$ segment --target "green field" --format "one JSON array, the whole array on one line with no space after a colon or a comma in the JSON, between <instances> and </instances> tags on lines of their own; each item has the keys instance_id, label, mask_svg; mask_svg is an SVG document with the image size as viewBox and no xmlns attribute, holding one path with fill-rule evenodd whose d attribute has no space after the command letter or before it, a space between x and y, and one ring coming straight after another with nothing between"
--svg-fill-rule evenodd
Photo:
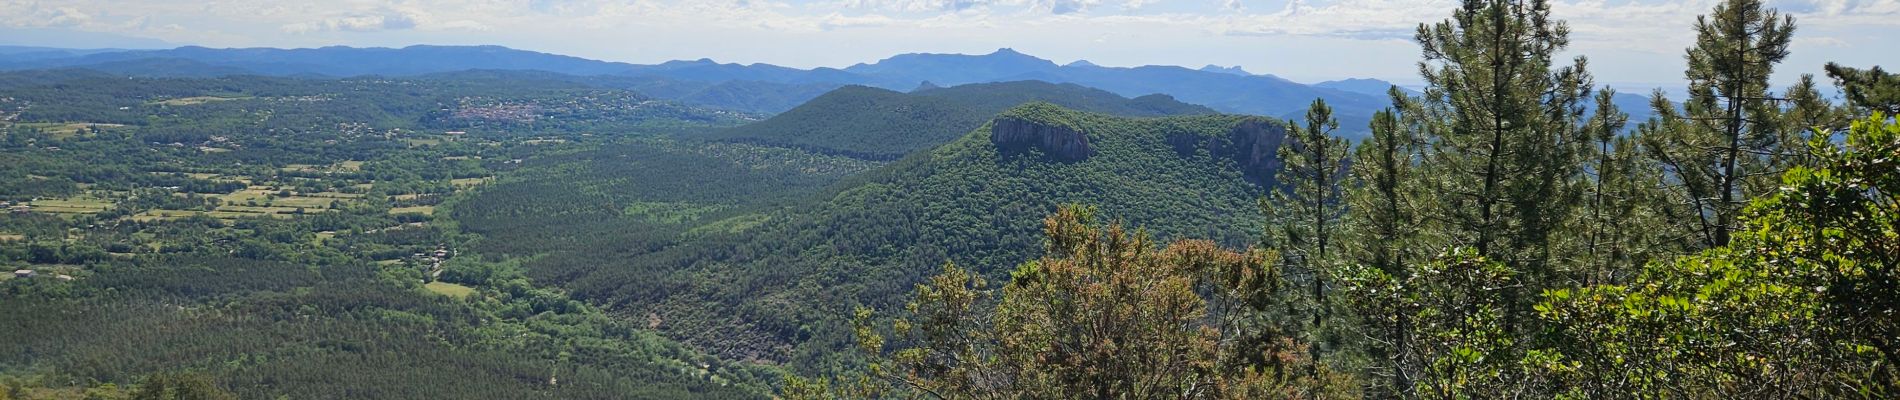
<instances>
[{"instance_id":1,"label":"green field","mask_svg":"<svg viewBox=\"0 0 1900 400\"><path fill-rule=\"evenodd\" d=\"M153 104L172 106L185 106L202 104L214 102L250 99L254 97L247 96L229 97L214 96L196 96L192 97L188 97L164 100L153 102Z\"/></svg>"},{"instance_id":2,"label":"green field","mask_svg":"<svg viewBox=\"0 0 1900 400\"><path fill-rule=\"evenodd\" d=\"M431 282L424 285L425 288L432 292L457 298L465 298L473 294L475 290L469 287L452 283L440 282Z\"/></svg>"},{"instance_id":3,"label":"green field","mask_svg":"<svg viewBox=\"0 0 1900 400\"><path fill-rule=\"evenodd\" d=\"M136 221L150 221L182 219L197 215L202 215L214 218L227 220L250 217L291 218L295 216L292 209L268 208L264 207L246 208L228 208L229 206L224 206L215 211L169 210L149 210L126 218Z\"/></svg>"},{"instance_id":4,"label":"green field","mask_svg":"<svg viewBox=\"0 0 1900 400\"><path fill-rule=\"evenodd\" d=\"M468 178L452 179L451 184L457 187L467 187L478 186L490 182L493 178L482 177L484 178Z\"/></svg>"},{"instance_id":5,"label":"green field","mask_svg":"<svg viewBox=\"0 0 1900 400\"><path fill-rule=\"evenodd\" d=\"M70 198L58 199L45 199L28 202L34 212L38 212L62 214L92 214L101 212L111 209L115 204L110 200L84 195Z\"/></svg>"},{"instance_id":6,"label":"green field","mask_svg":"<svg viewBox=\"0 0 1900 400\"><path fill-rule=\"evenodd\" d=\"M13 124L13 126L38 129L52 136L52 137L61 139L75 136L82 130L88 128L106 129L121 128L125 126L120 124L81 122L44 122L40 123L23 123Z\"/></svg>"},{"instance_id":7,"label":"green field","mask_svg":"<svg viewBox=\"0 0 1900 400\"><path fill-rule=\"evenodd\" d=\"M218 207L215 211L220 211L234 213L261 214L295 214L297 207L265 206L241 206L227 205ZM306 209L306 212L315 212L321 210L312 210Z\"/></svg>"},{"instance_id":8,"label":"green field","mask_svg":"<svg viewBox=\"0 0 1900 400\"><path fill-rule=\"evenodd\" d=\"M227 204L247 205L253 201L260 206L271 207L282 207L314 209L328 208L338 200L336 198L318 197L301 195L277 196L278 191L274 191L264 188L254 186L251 188L239 191L220 197Z\"/></svg>"},{"instance_id":9,"label":"green field","mask_svg":"<svg viewBox=\"0 0 1900 400\"><path fill-rule=\"evenodd\" d=\"M411 206L409 207L394 207L389 210L389 214L433 214L434 210L434 206Z\"/></svg>"}]
</instances>

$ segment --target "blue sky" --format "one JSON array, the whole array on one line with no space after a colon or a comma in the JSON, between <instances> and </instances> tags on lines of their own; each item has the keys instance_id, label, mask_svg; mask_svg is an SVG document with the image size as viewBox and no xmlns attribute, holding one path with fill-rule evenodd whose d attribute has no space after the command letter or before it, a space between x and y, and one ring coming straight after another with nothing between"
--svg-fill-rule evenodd
<instances>
[{"instance_id":1,"label":"blue sky","mask_svg":"<svg viewBox=\"0 0 1900 400\"><path fill-rule=\"evenodd\" d=\"M726 62L762 62L798 67L842 67L907 52L986 53L1005 46L1062 63L1084 59L1106 66L1230 64L1306 82L1352 77L1372 77L1404 83L1415 82L1418 51L1409 34L1419 23L1443 20L1457 2L1445 0L1368 1L1156 0L309 0L288 3L236 0L0 0L0 44L62 46L150 46L187 44L220 47L403 46L413 44L492 44L607 60L643 63L707 57ZM1683 49L1692 42L1691 25L1698 14L1707 13L1716 1L1622 1L1553 0L1554 14L1572 26L1572 53L1589 56L1599 81L1639 91L1680 81ZM1778 0L1769 4L1797 17L1799 27L1791 58L1778 72L1783 83L1800 73L1818 73L1824 62L1900 67L1900 0Z\"/></svg>"}]
</instances>

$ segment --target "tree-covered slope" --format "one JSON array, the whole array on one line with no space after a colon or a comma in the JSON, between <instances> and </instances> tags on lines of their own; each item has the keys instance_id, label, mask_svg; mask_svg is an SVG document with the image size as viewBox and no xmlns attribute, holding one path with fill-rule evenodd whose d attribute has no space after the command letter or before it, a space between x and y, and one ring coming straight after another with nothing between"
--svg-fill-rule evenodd
<instances>
[{"instance_id":1,"label":"tree-covered slope","mask_svg":"<svg viewBox=\"0 0 1900 400\"><path fill-rule=\"evenodd\" d=\"M609 319L550 293L520 284L474 297L514 308L500 312L378 277L374 269L363 266L312 266L248 259L198 256L167 256L97 265L96 276L73 283L36 282L0 285L0 326L7 326L9 346L0 349L0 370L10 374L40 374L40 385L56 387L136 382L150 374L171 371L199 371L218 380L242 398L518 398L764 398L771 378L765 371L715 360L636 328L633 323Z\"/></svg>"},{"instance_id":2,"label":"tree-covered slope","mask_svg":"<svg viewBox=\"0 0 1900 400\"><path fill-rule=\"evenodd\" d=\"M1072 84L1055 84L1033 81L974 84L904 93L862 86L849 86L828 93L789 111L764 121L714 133L708 136L717 140L797 148L822 153L876 160L892 160L909 153L948 142L980 126L995 114L1024 103L1041 101L1081 110L1128 116L1152 116L1210 114L1216 112L1204 107L1178 102L1166 96L1146 96L1130 99L1104 91Z\"/></svg>"},{"instance_id":3,"label":"tree-covered slope","mask_svg":"<svg viewBox=\"0 0 1900 400\"><path fill-rule=\"evenodd\" d=\"M526 264L537 281L565 285L575 296L612 307L609 312L651 321L662 331L729 358L789 361L800 367L822 368L849 339L837 317L857 303L889 307L916 282L948 260L994 275L1036 256L1041 243L1036 221L1063 203L1099 204L1105 216L1146 226L1159 236L1212 238L1234 246L1251 241L1257 226L1255 201L1264 191L1257 179L1278 166L1273 155L1284 132L1276 122L1252 117L1217 115L1137 119L1078 112L1040 102L1014 109L953 142L847 181L808 204L728 218L695 228L680 243L649 253L603 251L602 256L557 253Z\"/></svg>"}]
</instances>

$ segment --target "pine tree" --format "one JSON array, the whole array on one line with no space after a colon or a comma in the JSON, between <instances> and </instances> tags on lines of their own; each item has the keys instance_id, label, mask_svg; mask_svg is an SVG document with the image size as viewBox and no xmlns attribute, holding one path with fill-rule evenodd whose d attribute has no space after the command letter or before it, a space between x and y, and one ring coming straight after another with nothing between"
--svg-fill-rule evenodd
<instances>
[{"instance_id":1,"label":"pine tree","mask_svg":"<svg viewBox=\"0 0 1900 400\"><path fill-rule=\"evenodd\" d=\"M1522 285L1503 291L1508 309L1503 321L1505 333L1521 333L1517 325L1540 285L1555 279L1558 258L1553 243L1577 203L1578 153L1586 141L1579 128L1583 101L1589 96L1590 80L1583 57L1575 58L1572 66L1556 67L1552 60L1568 45L1566 23L1550 19L1548 1L1470 1L1466 1L1449 21L1420 28L1417 36L1426 57L1419 67L1428 85L1423 100L1436 120L1425 131L1425 159L1420 172L1427 189L1441 199L1428 208L1428 217L1443 225L1444 247L1470 247L1476 256L1515 269Z\"/></svg>"},{"instance_id":2,"label":"pine tree","mask_svg":"<svg viewBox=\"0 0 1900 400\"><path fill-rule=\"evenodd\" d=\"M1586 193L1581 215L1576 219L1581 261L1577 277L1583 284L1603 284L1617 281L1662 252L1655 233L1665 220L1655 210L1659 205L1655 193L1660 184L1660 168L1643 156L1638 142L1634 137L1626 135L1628 116L1614 104L1615 91L1606 89L1597 92L1595 111L1585 127L1591 143L1584 151L1588 173Z\"/></svg>"},{"instance_id":3,"label":"pine tree","mask_svg":"<svg viewBox=\"0 0 1900 400\"><path fill-rule=\"evenodd\" d=\"M1835 63L1829 63L1824 67L1827 73L1842 91L1849 107L1854 109L1858 116L1876 112L1892 117L1900 114L1900 74L1888 73L1878 66L1865 70L1842 66Z\"/></svg>"},{"instance_id":4,"label":"pine tree","mask_svg":"<svg viewBox=\"0 0 1900 400\"><path fill-rule=\"evenodd\" d=\"M1647 136L1650 146L1676 183L1678 207L1685 207L1686 230L1694 233L1699 247L1708 248L1726 245L1737 226L1737 215L1748 199L1772 188L1778 175L1770 161L1781 148L1778 143L1783 137L1777 100L1769 93L1769 80L1775 66L1788 55L1787 48L1795 26L1792 16L1784 17L1756 0L1729 0L1716 6L1712 14L1697 18L1697 44L1687 50L1688 67L1685 74L1690 83L1688 100L1682 105L1684 111L1679 116L1667 102L1656 105L1660 127Z\"/></svg>"},{"instance_id":5,"label":"pine tree","mask_svg":"<svg viewBox=\"0 0 1900 400\"><path fill-rule=\"evenodd\" d=\"M1818 134L1830 137L1845 130L1848 118L1846 110L1833 104L1817 87L1812 75L1803 74L1799 82L1785 91L1786 106L1781 115L1780 125L1784 127L1777 141L1778 146L1770 163L1774 170L1784 170L1797 166L1813 166L1813 158L1806 144Z\"/></svg>"},{"instance_id":6,"label":"pine tree","mask_svg":"<svg viewBox=\"0 0 1900 400\"><path fill-rule=\"evenodd\" d=\"M1378 272L1352 275L1406 276L1408 264L1425 258L1417 251L1421 221L1417 208L1423 197L1418 191L1414 173L1418 152L1418 142L1411 129L1418 121L1413 102L1395 87L1389 92L1396 106L1374 114L1370 124L1371 136L1356 147L1345 196L1348 212L1344 225L1346 231L1341 260L1347 269L1365 269ZM1417 376L1420 364L1409 345L1413 341L1407 337L1413 325L1409 314L1392 311L1398 308L1375 297L1350 296L1344 303L1350 306L1361 325L1367 353L1375 362L1366 373L1382 379L1368 379L1374 397L1397 397L1411 392L1413 383L1409 377ZM1352 282L1341 282L1345 289L1352 290Z\"/></svg>"},{"instance_id":7,"label":"pine tree","mask_svg":"<svg viewBox=\"0 0 1900 400\"><path fill-rule=\"evenodd\" d=\"M1331 109L1323 100L1317 99L1309 107L1304 128L1289 120L1290 131L1277 152L1284 165L1276 174L1276 180L1281 186L1270 195L1279 235L1278 244L1291 268L1306 273L1311 297L1310 322L1307 327L1314 359L1330 345L1324 325L1328 319L1330 305L1327 299L1327 276L1334 261L1332 248L1344 213L1341 184L1346 179L1349 142L1332 135L1339 125Z\"/></svg>"}]
</instances>

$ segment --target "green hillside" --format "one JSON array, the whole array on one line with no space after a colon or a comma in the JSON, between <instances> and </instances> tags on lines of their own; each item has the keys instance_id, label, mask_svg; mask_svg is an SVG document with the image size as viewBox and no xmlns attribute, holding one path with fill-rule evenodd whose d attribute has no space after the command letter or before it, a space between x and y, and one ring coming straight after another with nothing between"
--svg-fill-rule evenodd
<instances>
[{"instance_id":1,"label":"green hillside","mask_svg":"<svg viewBox=\"0 0 1900 400\"><path fill-rule=\"evenodd\" d=\"M165 374L193 373L246 398L765 398L779 378L776 370L720 360L527 281L514 264L458 255L473 238L432 212L533 158L579 152L672 129L727 125L743 120L742 115L651 100L635 93L542 81L480 78L331 80L251 77L184 79L112 78L89 74L0 73L0 186L0 268L0 328L10 345L0 347L0 398L106 398Z\"/></svg>"},{"instance_id":2,"label":"green hillside","mask_svg":"<svg viewBox=\"0 0 1900 400\"><path fill-rule=\"evenodd\" d=\"M994 275L1037 255L1041 240L1037 220L1065 202L1098 204L1107 216L1146 226L1161 237L1201 237L1239 246L1251 240L1258 228L1256 200L1265 192L1256 179L1276 166L1271 155L1283 132L1278 124L1257 118L1219 115L1137 119L1074 111L1041 102L1010 110L977 130L936 149L850 179L807 204L727 218L693 229L682 242L649 250L632 249L571 251L538 258L523 265L537 281L562 285L578 297L600 304L615 304L610 313L659 321L658 329L731 359L791 360L796 366L817 367L848 339L836 317L856 303L890 307L920 279L948 260ZM498 230L486 233L496 242L530 241ZM1078 147L1067 139L1086 141L1080 158L1060 154Z\"/></svg>"},{"instance_id":3,"label":"green hillside","mask_svg":"<svg viewBox=\"0 0 1900 400\"><path fill-rule=\"evenodd\" d=\"M1104 91L1072 84L1054 84L1036 81L976 84L904 93L862 86L849 86L833 91L767 120L713 133L706 137L716 140L795 148L872 160L893 160L911 152L946 143L980 126L995 114L1024 103L1043 101L1079 110L1137 117L1208 114L1216 112L1204 107L1178 102L1167 96L1153 95L1129 99Z\"/></svg>"}]
</instances>

